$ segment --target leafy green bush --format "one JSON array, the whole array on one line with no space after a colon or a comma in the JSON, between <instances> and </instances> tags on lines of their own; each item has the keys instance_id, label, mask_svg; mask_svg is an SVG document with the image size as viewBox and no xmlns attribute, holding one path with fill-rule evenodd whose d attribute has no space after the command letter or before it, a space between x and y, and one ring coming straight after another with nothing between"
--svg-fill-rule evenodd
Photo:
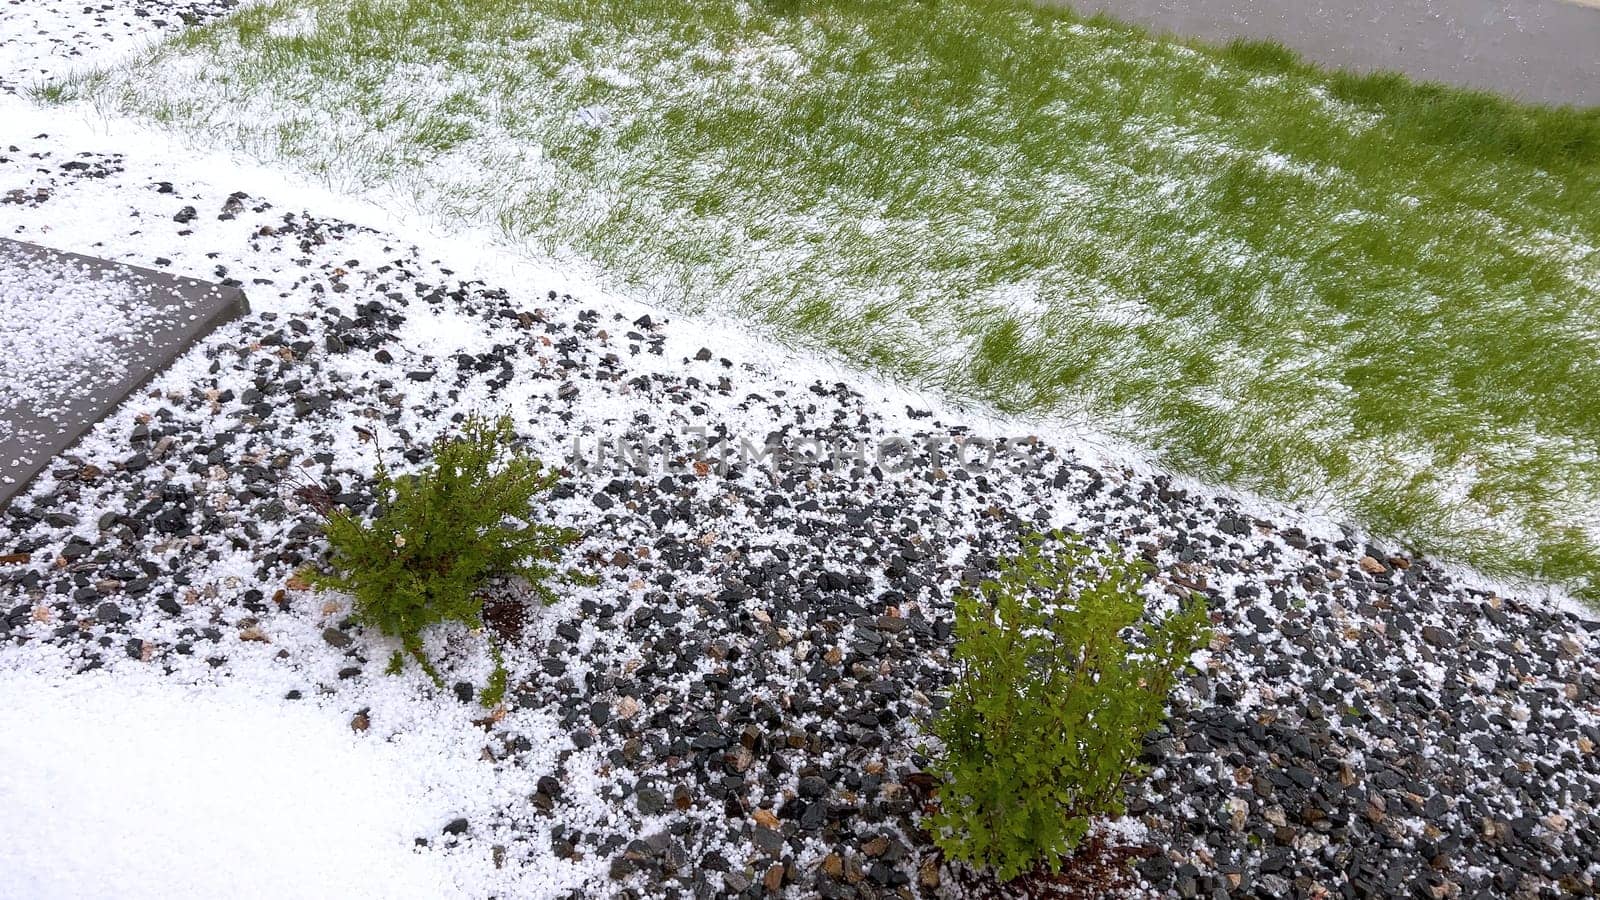
<instances>
[{"instance_id":1,"label":"leafy green bush","mask_svg":"<svg viewBox=\"0 0 1600 900\"><path fill-rule=\"evenodd\" d=\"M1060 532L1029 539L1017 556L1002 561L996 578L956 597L956 659L960 672L948 706L933 726L946 751L932 768L942 779L940 807L929 823L936 842L949 858L992 869L1006 882L1042 863L1054 871L1087 833L1092 817L1121 814L1125 781L1135 774L1143 739L1161 722L1169 692L1191 653L1208 641L1207 610L1200 597L1157 623L1147 620L1139 589L1149 574L1146 563L1123 560L1115 547L1099 554Z\"/></svg>"},{"instance_id":2,"label":"leafy green bush","mask_svg":"<svg viewBox=\"0 0 1600 900\"><path fill-rule=\"evenodd\" d=\"M473 416L464 423L460 437L438 443L433 462L414 475L392 475L380 460L375 476L378 513L370 522L326 507L324 530L331 549L331 572L310 568L302 576L315 588L339 591L353 596L358 621L398 640L438 685L444 682L423 651L422 631L438 623L460 622L475 630L483 628L484 589L490 578L519 577L542 602L556 599L548 583L556 575L554 564L563 549L580 537L574 530L527 522L534 497L553 488L559 477L535 459L509 448L515 434L508 416L492 422ZM498 646L490 645L496 669L481 697L485 706L496 704L504 690L505 670ZM389 671L398 671L404 660L397 651Z\"/></svg>"}]
</instances>

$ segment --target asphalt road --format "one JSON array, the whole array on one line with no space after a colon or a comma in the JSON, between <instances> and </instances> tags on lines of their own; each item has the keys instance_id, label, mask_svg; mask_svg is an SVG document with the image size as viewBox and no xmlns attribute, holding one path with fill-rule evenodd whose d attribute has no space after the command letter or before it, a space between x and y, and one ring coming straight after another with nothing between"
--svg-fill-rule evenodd
<instances>
[{"instance_id":1,"label":"asphalt road","mask_svg":"<svg viewBox=\"0 0 1600 900\"><path fill-rule=\"evenodd\" d=\"M1397 70L1415 78L1486 89L1536 102L1600 107L1600 0L1266 0L1070 0L1064 4L1084 13L1104 12L1117 19L1166 33L1220 42L1239 37L1277 40L1322 65L1360 71Z\"/></svg>"}]
</instances>

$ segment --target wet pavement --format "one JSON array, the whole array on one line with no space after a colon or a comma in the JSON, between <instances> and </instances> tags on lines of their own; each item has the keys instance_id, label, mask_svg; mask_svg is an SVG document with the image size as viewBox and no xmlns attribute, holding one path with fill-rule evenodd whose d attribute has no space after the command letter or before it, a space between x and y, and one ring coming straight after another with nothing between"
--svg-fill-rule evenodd
<instances>
[{"instance_id":1,"label":"wet pavement","mask_svg":"<svg viewBox=\"0 0 1600 900\"><path fill-rule=\"evenodd\" d=\"M1343 0L1335 5L1297 0L1078 0L1065 4L1085 14L1098 12L1160 32L1218 42L1239 38L1276 40L1322 65L1358 71L1395 70L1419 79L1490 90L1522 99L1553 104L1600 107L1600 0Z\"/></svg>"}]
</instances>

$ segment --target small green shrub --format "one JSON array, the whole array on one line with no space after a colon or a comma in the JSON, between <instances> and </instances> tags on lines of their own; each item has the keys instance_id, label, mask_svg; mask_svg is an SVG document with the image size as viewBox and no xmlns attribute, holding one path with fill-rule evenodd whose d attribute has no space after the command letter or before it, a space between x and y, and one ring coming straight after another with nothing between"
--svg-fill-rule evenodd
<instances>
[{"instance_id":1,"label":"small green shrub","mask_svg":"<svg viewBox=\"0 0 1600 900\"><path fill-rule=\"evenodd\" d=\"M1170 690L1190 655L1208 641L1207 611L1200 597L1160 622L1148 621L1139 591L1150 567L1122 559L1115 547L1102 554L1059 532L1027 541L1018 556L1002 561L996 578L956 597L958 680L934 728L946 751L932 768L941 778L940 807L928 822L937 844L949 858L992 869L1006 882L1043 863L1054 872L1087 833L1092 817L1122 814L1124 783L1135 773L1143 739L1161 722Z\"/></svg>"},{"instance_id":2,"label":"small green shrub","mask_svg":"<svg viewBox=\"0 0 1600 900\"><path fill-rule=\"evenodd\" d=\"M574 530L528 522L534 497L553 488L559 476L535 459L509 448L515 434L508 416L492 422L473 416L463 424L460 437L438 443L433 462L414 475L392 475L380 460L376 475L377 514L370 522L324 505L324 531L331 547L330 571L309 568L302 575L315 588L344 592L354 597L357 620L394 638L441 687L443 680L423 651L422 631L438 623L457 622L476 630L483 628L484 589L491 578L518 577L544 603L555 601L550 585L561 551L580 537ZM499 647L490 645L496 668L481 699L491 706L504 691L506 675ZM398 652L388 668L397 672L404 661Z\"/></svg>"}]
</instances>

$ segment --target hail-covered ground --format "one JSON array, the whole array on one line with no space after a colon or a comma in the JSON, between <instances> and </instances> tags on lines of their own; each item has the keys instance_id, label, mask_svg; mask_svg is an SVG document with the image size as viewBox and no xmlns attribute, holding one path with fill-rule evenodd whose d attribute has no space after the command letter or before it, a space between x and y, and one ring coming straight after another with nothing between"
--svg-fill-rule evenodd
<instances>
[{"instance_id":1,"label":"hail-covered ground","mask_svg":"<svg viewBox=\"0 0 1600 900\"><path fill-rule=\"evenodd\" d=\"M3 0L0 4L0 21L6 26L0 33L0 93L16 95L97 63L120 58L182 28L216 18L240 6L239 0L146 0L96 3L79 0Z\"/></svg>"},{"instance_id":2,"label":"hail-covered ground","mask_svg":"<svg viewBox=\"0 0 1600 900\"><path fill-rule=\"evenodd\" d=\"M932 798L925 729L951 679L951 599L1034 529L1065 526L1153 562L1152 611L1199 591L1210 605L1217 635L1173 700L1168 726L1149 741L1126 818L1107 824L1075 890L1158 896L1559 896L1595 890L1600 845L1595 621L1274 509L1181 482L1084 445L973 417L706 322L679 319L246 167L187 152L119 122L83 124L72 109L43 112L0 98L8 135L0 140L0 235L243 286L254 312L216 331L62 457L0 521L0 897L169 896L191 890L282 896L825 896L964 896L984 891L981 881L940 861L919 823ZM530 450L570 471L541 515L586 534L568 560L598 580L563 588L557 605L494 615L513 678L504 707L482 708L486 635L434 634L450 687L439 692L421 673L383 674L393 643L352 623L347 601L299 590L293 573L323 551L303 487L317 484L354 509L366 509L375 461L411 466L466 413L505 411ZM5 28L6 54L34 39L55 46L86 27L76 6L49 18L34 37ZM142 22L141 3L101 5L99 22ZM788 465L740 455L771 443ZM616 446L649 451L618 463ZM1119 880L1106 861L1133 864Z\"/></svg>"},{"instance_id":3,"label":"hail-covered ground","mask_svg":"<svg viewBox=\"0 0 1600 900\"><path fill-rule=\"evenodd\" d=\"M55 446L47 441L64 423L51 421L41 426L32 411L70 408L75 400L101 393L125 381L158 343L158 336L175 330L195 316L198 300L164 295L155 298L135 284L63 257L45 265L38 254L10 242L0 244L0 360L0 421L0 441L21 437L23 447ZM28 461L9 456L0 460L0 483L15 484L18 467Z\"/></svg>"},{"instance_id":4,"label":"hail-covered ground","mask_svg":"<svg viewBox=\"0 0 1600 900\"><path fill-rule=\"evenodd\" d=\"M813 3L760 0L455 0L270 0L173 38L127 62L45 86L42 99L74 98L353 189L459 227L483 228L532 251L595 262L625 293L681 310L721 312L796 345L820 348L897 380L1028 416L1094 423L1158 454L1169 467L1292 502L1313 502L1371 530L1497 573L1543 578L1582 592L1600 569L1600 367L1594 366L1600 283L1600 110L1546 109L1402 79L1310 70L1279 47L1192 47L1015 0Z\"/></svg>"}]
</instances>

